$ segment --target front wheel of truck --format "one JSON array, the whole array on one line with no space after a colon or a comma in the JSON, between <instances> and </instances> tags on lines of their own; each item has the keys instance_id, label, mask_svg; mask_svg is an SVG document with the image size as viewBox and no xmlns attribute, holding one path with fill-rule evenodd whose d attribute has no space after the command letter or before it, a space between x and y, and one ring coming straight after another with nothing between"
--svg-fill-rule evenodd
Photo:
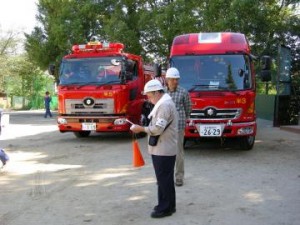
<instances>
[{"instance_id":1,"label":"front wheel of truck","mask_svg":"<svg viewBox=\"0 0 300 225\"><path fill-rule=\"evenodd\" d=\"M241 137L239 138L239 142L241 150L251 150L253 148L255 141L255 136L247 136L245 137Z\"/></svg>"},{"instance_id":2,"label":"front wheel of truck","mask_svg":"<svg viewBox=\"0 0 300 225\"><path fill-rule=\"evenodd\" d=\"M90 135L91 131L77 131L79 132L74 132L74 134L77 138L81 138L88 137Z\"/></svg>"}]
</instances>

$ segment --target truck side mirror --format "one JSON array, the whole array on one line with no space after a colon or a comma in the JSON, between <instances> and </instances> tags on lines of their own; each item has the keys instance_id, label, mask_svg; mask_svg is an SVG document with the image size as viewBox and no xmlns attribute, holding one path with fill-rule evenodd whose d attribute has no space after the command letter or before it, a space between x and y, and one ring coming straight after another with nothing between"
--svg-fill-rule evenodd
<instances>
[{"instance_id":1,"label":"truck side mirror","mask_svg":"<svg viewBox=\"0 0 300 225\"><path fill-rule=\"evenodd\" d=\"M123 57L121 63L121 75L120 73L121 83L124 84L125 84L127 80L133 80L134 75L136 66L136 62L130 59Z\"/></svg>"},{"instance_id":2,"label":"truck side mirror","mask_svg":"<svg viewBox=\"0 0 300 225\"><path fill-rule=\"evenodd\" d=\"M127 69L126 64L126 59L127 61L126 57L123 56L121 62L121 69L120 76L121 84L125 84L126 82L126 67Z\"/></svg>"},{"instance_id":3,"label":"truck side mirror","mask_svg":"<svg viewBox=\"0 0 300 225\"><path fill-rule=\"evenodd\" d=\"M52 65L49 65L48 72L50 75L54 75L55 73L55 68L56 68L54 64L50 64Z\"/></svg>"},{"instance_id":4,"label":"truck side mirror","mask_svg":"<svg viewBox=\"0 0 300 225\"><path fill-rule=\"evenodd\" d=\"M262 65L261 69L264 70L270 70L271 68L271 60L270 56L262 56L261 61L261 65Z\"/></svg>"},{"instance_id":5,"label":"truck side mirror","mask_svg":"<svg viewBox=\"0 0 300 225\"><path fill-rule=\"evenodd\" d=\"M261 68L260 77L263 82L266 82L271 81L271 57L269 56L262 56L261 61Z\"/></svg>"},{"instance_id":6,"label":"truck side mirror","mask_svg":"<svg viewBox=\"0 0 300 225\"><path fill-rule=\"evenodd\" d=\"M261 70L260 75L261 80L264 82L272 81L271 80L271 71L269 70Z\"/></svg>"},{"instance_id":7,"label":"truck side mirror","mask_svg":"<svg viewBox=\"0 0 300 225\"><path fill-rule=\"evenodd\" d=\"M162 69L161 64L155 64L154 67L154 73L155 77L161 77L162 73Z\"/></svg>"},{"instance_id":8,"label":"truck side mirror","mask_svg":"<svg viewBox=\"0 0 300 225\"><path fill-rule=\"evenodd\" d=\"M130 59L129 58L126 62L126 80L133 80L133 78L135 74L136 70L135 72L136 68L136 62Z\"/></svg>"},{"instance_id":9,"label":"truck side mirror","mask_svg":"<svg viewBox=\"0 0 300 225\"><path fill-rule=\"evenodd\" d=\"M126 80L133 80L133 73L131 72L126 72Z\"/></svg>"},{"instance_id":10,"label":"truck side mirror","mask_svg":"<svg viewBox=\"0 0 300 225\"><path fill-rule=\"evenodd\" d=\"M48 72L50 75L54 75L55 73L55 66L56 65L52 64L51 65L50 64L48 68Z\"/></svg>"}]
</instances>

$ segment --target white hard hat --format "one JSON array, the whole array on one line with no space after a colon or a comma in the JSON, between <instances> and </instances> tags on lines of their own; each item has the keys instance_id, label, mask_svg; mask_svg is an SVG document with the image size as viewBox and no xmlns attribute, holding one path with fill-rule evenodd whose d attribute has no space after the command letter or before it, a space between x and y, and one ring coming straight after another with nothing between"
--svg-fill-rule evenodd
<instances>
[{"instance_id":1,"label":"white hard hat","mask_svg":"<svg viewBox=\"0 0 300 225\"><path fill-rule=\"evenodd\" d=\"M147 82L144 87L144 94L147 94L145 93L161 90L165 89L164 88L162 85L160 81L156 80L151 80Z\"/></svg>"},{"instance_id":2,"label":"white hard hat","mask_svg":"<svg viewBox=\"0 0 300 225\"><path fill-rule=\"evenodd\" d=\"M179 79L180 77L179 71L174 67L172 67L168 69L166 73L166 78L174 78Z\"/></svg>"}]
</instances>

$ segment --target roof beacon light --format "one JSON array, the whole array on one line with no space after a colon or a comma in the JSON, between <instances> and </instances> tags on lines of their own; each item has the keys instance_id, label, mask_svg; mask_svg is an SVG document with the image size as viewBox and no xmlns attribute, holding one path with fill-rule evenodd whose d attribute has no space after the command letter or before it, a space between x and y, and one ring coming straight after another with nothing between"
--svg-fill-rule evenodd
<instances>
[{"instance_id":1,"label":"roof beacon light","mask_svg":"<svg viewBox=\"0 0 300 225\"><path fill-rule=\"evenodd\" d=\"M124 48L124 44L120 43L98 42L88 42L87 44L75 45L73 45L72 50L73 53L77 53L92 52L121 52Z\"/></svg>"}]
</instances>

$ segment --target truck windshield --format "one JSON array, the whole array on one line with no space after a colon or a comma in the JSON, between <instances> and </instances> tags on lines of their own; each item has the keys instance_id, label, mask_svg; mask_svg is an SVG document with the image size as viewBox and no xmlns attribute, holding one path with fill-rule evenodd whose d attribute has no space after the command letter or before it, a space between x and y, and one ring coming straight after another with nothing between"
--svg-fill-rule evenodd
<instances>
[{"instance_id":1,"label":"truck windshield","mask_svg":"<svg viewBox=\"0 0 300 225\"><path fill-rule=\"evenodd\" d=\"M250 60L249 56L245 55L204 55L198 56L192 55L194 56L176 56L171 58L170 63L171 67L175 67L179 70L180 74L180 85L190 91L200 91L205 90L209 91L222 90L228 90L232 91L243 90L248 89L252 87L252 82L250 68Z\"/></svg>"},{"instance_id":2,"label":"truck windshield","mask_svg":"<svg viewBox=\"0 0 300 225\"><path fill-rule=\"evenodd\" d=\"M64 59L61 64L60 71L60 85L70 85L74 84L83 85L96 84L98 85L110 83L119 83L120 81L119 77L121 69L121 57L102 57L100 58L88 58Z\"/></svg>"}]
</instances>

